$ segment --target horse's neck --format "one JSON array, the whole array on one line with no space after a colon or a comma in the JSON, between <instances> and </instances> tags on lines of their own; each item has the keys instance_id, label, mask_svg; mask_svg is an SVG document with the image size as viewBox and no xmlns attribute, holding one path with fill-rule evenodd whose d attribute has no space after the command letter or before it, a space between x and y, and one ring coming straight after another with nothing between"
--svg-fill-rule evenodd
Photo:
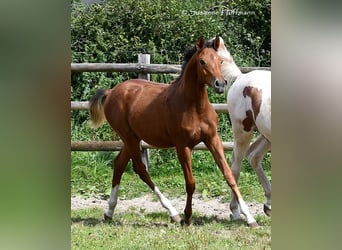
<instances>
[{"instance_id":1,"label":"horse's neck","mask_svg":"<svg viewBox=\"0 0 342 250\"><path fill-rule=\"evenodd\" d=\"M193 63L192 65L189 61L189 65L187 66L183 75L179 80L175 86L173 86L177 88L177 93L182 100L182 102L186 102L189 106L193 106L200 110L201 109L206 106L209 102L208 96L205 84L198 79L197 74L192 72L196 72L196 67Z\"/></svg>"},{"instance_id":2,"label":"horse's neck","mask_svg":"<svg viewBox=\"0 0 342 250\"><path fill-rule=\"evenodd\" d=\"M230 85L236 80L238 76L242 75L242 73L238 66L237 66L233 60L232 60L229 62L224 61L221 69L224 77L227 81L230 87Z\"/></svg>"},{"instance_id":3,"label":"horse's neck","mask_svg":"<svg viewBox=\"0 0 342 250\"><path fill-rule=\"evenodd\" d=\"M219 50L218 53L221 57L223 59L223 63L221 69L223 75L227 81L229 86L236 80L238 76L242 75L242 73L239 68L235 63L233 57L231 56L229 51L225 48L223 50Z\"/></svg>"}]
</instances>

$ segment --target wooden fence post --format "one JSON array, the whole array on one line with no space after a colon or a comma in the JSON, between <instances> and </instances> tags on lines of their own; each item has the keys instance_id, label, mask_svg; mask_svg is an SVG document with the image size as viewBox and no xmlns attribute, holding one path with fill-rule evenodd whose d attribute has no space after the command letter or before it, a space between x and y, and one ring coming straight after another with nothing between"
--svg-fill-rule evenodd
<instances>
[{"instance_id":1,"label":"wooden fence post","mask_svg":"<svg viewBox=\"0 0 342 250\"><path fill-rule=\"evenodd\" d=\"M141 147L141 154L142 160L146 167L147 171L149 170L149 150L146 148ZM150 64L150 54L139 54L138 57L138 63L145 64ZM148 80L150 80L150 74L143 73L139 73L138 78Z\"/></svg>"},{"instance_id":2,"label":"wooden fence post","mask_svg":"<svg viewBox=\"0 0 342 250\"><path fill-rule=\"evenodd\" d=\"M138 63L141 64L150 64L150 54L139 54L138 57ZM143 73L139 73L138 78L143 79L150 81L150 74Z\"/></svg>"}]
</instances>

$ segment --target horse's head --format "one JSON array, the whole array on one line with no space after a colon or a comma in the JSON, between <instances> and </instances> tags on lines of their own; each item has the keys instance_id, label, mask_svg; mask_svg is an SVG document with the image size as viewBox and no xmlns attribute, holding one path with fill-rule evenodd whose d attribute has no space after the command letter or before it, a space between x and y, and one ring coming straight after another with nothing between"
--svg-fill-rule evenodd
<instances>
[{"instance_id":1,"label":"horse's head","mask_svg":"<svg viewBox=\"0 0 342 250\"><path fill-rule=\"evenodd\" d=\"M216 37L211 39L207 41L206 45L208 46L206 47L214 48L217 52L222 58L223 61L227 63L233 60L233 59L230 53L226 47L225 46L224 40L220 36L216 36ZM217 41L218 39L219 41L219 42Z\"/></svg>"},{"instance_id":2,"label":"horse's head","mask_svg":"<svg viewBox=\"0 0 342 250\"><path fill-rule=\"evenodd\" d=\"M241 71L240 70L235 63L229 51L226 47L224 41L222 37L216 36L216 38L211 39L206 43L208 47L213 48L217 51L217 53L222 59L221 71L225 78L228 82L228 87L236 80L237 76L241 75ZM219 42L217 42L217 39L219 39Z\"/></svg>"},{"instance_id":3,"label":"horse's head","mask_svg":"<svg viewBox=\"0 0 342 250\"><path fill-rule=\"evenodd\" d=\"M202 36L196 44L197 58L198 63L197 68L197 72L199 79L203 81L206 84L214 88L217 93L223 93L226 86L227 82L224 78L221 71L221 66L222 60L216 51L220 45L220 37L217 36L213 41L213 48L208 48L205 43L205 41Z\"/></svg>"}]
</instances>

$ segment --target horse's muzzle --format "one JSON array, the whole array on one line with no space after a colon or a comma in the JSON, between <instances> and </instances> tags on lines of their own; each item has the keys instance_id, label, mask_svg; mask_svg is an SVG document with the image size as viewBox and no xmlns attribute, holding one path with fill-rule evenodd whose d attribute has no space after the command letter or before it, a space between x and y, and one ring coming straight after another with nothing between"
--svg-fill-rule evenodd
<instances>
[{"instance_id":1,"label":"horse's muzzle","mask_svg":"<svg viewBox=\"0 0 342 250\"><path fill-rule=\"evenodd\" d=\"M220 94L223 93L227 85L227 80L222 80L220 81L216 79L213 84L213 89L214 87L215 92Z\"/></svg>"}]
</instances>

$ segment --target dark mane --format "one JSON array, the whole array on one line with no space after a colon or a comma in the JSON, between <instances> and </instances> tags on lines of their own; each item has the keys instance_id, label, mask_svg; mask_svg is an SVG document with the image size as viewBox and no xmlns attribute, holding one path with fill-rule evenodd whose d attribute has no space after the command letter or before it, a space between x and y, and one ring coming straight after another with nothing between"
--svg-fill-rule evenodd
<instances>
[{"instance_id":1,"label":"dark mane","mask_svg":"<svg viewBox=\"0 0 342 250\"><path fill-rule=\"evenodd\" d=\"M181 79L181 77L182 77L187 64L195 53L196 53L196 48L195 46L193 47L189 47L185 50L184 55L183 63L181 67L181 74L176 78L175 82ZM204 49L205 48L213 48L213 39L206 41Z\"/></svg>"},{"instance_id":2,"label":"dark mane","mask_svg":"<svg viewBox=\"0 0 342 250\"><path fill-rule=\"evenodd\" d=\"M183 63L181 67L181 74L177 77L175 81L176 81L180 80L183 75L185 69L187 64L190 60L192 56L196 53L196 47L190 47L185 50L184 55Z\"/></svg>"}]
</instances>

